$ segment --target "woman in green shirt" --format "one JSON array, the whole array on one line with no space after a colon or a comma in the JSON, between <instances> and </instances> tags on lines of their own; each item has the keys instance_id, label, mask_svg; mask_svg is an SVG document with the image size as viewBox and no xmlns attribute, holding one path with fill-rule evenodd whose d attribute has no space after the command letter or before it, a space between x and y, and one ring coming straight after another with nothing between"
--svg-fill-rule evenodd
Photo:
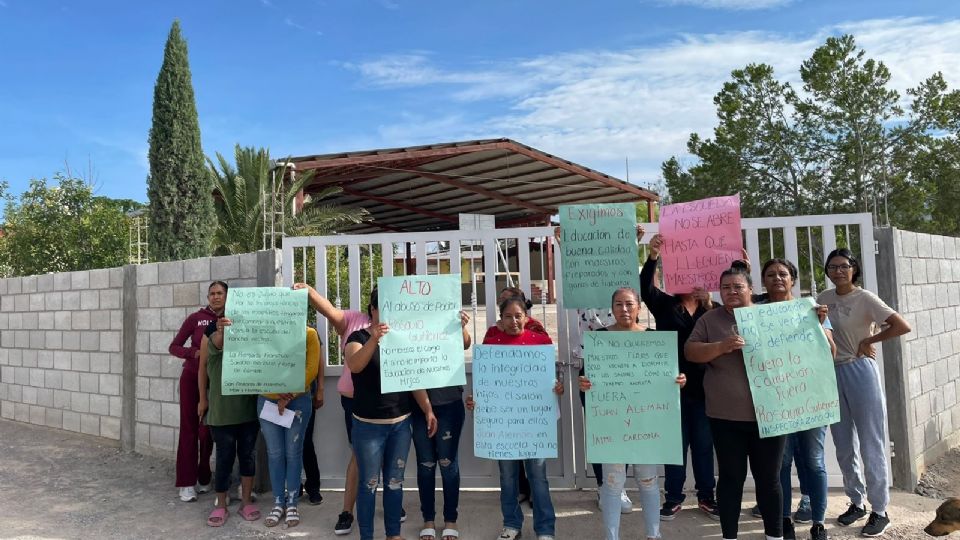
<instances>
[{"instance_id":1,"label":"woman in green shirt","mask_svg":"<svg viewBox=\"0 0 960 540\"><path fill-rule=\"evenodd\" d=\"M207 326L207 333L201 341L198 376L200 395L198 410L202 422L211 428L216 447L216 463L215 476L216 506L209 516L206 524L213 527L221 527L228 517L227 505L228 501L227 492L235 458L239 461L239 469L241 480L242 502L238 513L247 521L257 521L260 517L260 511L252 501L251 495L255 472L255 447L260 427L257 416L257 395L221 395L221 386L223 334L223 318Z\"/></svg>"}]
</instances>

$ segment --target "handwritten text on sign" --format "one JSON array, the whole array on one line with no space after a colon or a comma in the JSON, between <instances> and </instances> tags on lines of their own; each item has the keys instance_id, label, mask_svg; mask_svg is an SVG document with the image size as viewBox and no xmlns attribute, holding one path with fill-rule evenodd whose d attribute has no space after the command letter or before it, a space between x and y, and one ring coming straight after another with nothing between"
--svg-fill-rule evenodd
<instances>
[{"instance_id":1,"label":"handwritten text on sign","mask_svg":"<svg viewBox=\"0 0 960 540\"><path fill-rule=\"evenodd\" d=\"M609 308L609 298L613 291L621 287L632 287L639 290L638 253L636 242L636 211L633 203L611 204L573 205L560 207L562 285L565 308Z\"/></svg>"},{"instance_id":2,"label":"handwritten text on sign","mask_svg":"<svg viewBox=\"0 0 960 540\"><path fill-rule=\"evenodd\" d=\"M634 332L600 331L584 333L584 352L585 372L593 386L586 394L585 420L587 462L594 463L682 464L680 401L680 392L675 380L678 372L677 332Z\"/></svg>"},{"instance_id":3,"label":"handwritten text on sign","mask_svg":"<svg viewBox=\"0 0 960 540\"><path fill-rule=\"evenodd\" d=\"M222 382L222 395L231 395L294 392L304 392L305 382L306 330L307 299L306 290L293 290L277 287L235 288L228 294L224 313L233 323L225 329Z\"/></svg>"},{"instance_id":4,"label":"handwritten text on sign","mask_svg":"<svg viewBox=\"0 0 960 540\"><path fill-rule=\"evenodd\" d=\"M386 393L460 385L465 384L463 340L460 317L461 303L461 286L459 274L382 277L378 280L379 317L391 327L380 343L380 363L382 391Z\"/></svg>"},{"instance_id":5,"label":"handwritten text on sign","mask_svg":"<svg viewBox=\"0 0 960 540\"><path fill-rule=\"evenodd\" d=\"M554 391L556 350L551 346L517 346L475 345L473 360L473 393L476 404L474 415L474 452L477 457L501 460L544 458L558 457L557 434L558 402Z\"/></svg>"},{"instance_id":6,"label":"handwritten text on sign","mask_svg":"<svg viewBox=\"0 0 960 540\"><path fill-rule=\"evenodd\" d=\"M665 241L662 251L665 291L674 294L688 293L698 286L710 291L719 291L719 275L729 267L733 261L742 258L740 200L739 195L712 198L663 206L659 220L659 230Z\"/></svg>"},{"instance_id":7,"label":"handwritten text on sign","mask_svg":"<svg viewBox=\"0 0 960 540\"><path fill-rule=\"evenodd\" d=\"M837 386L833 361L829 345L814 308L813 298L803 298L791 301L773 303L735 310L738 331L746 343L743 353L761 437L772 437L836 423L840 419Z\"/></svg>"}]
</instances>

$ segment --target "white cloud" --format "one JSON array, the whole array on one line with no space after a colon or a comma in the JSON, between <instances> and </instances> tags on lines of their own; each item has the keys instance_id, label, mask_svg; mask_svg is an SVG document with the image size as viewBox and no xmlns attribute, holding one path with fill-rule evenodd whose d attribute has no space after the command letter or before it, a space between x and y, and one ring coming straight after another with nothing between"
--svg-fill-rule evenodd
<instances>
[{"instance_id":1,"label":"white cloud","mask_svg":"<svg viewBox=\"0 0 960 540\"><path fill-rule=\"evenodd\" d=\"M661 3L666 5L689 6L698 7L708 9L741 10L752 10L769 9L784 6L790 4L794 0L662 0Z\"/></svg>"},{"instance_id":2,"label":"white cloud","mask_svg":"<svg viewBox=\"0 0 960 540\"><path fill-rule=\"evenodd\" d=\"M300 30L304 30L305 28L304 26L298 23L291 17L287 16L284 20L284 24L290 27L295 28Z\"/></svg>"},{"instance_id":3,"label":"white cloud","mask_svg":"<svg viewBox=\"0 0 960 540\"><path fill-rule=\"evenodd\" d=\"M419 117L433 118L432 111L414 112L378 129L386 147L443 140L507 136L558 155L622 176L624 157L630 160L632 178L642 177L645 183L658 177L660 163L671 155L684 156L686 140L693 131L710 137L717 118L712 100L732 71L751 63L771 63L780 79L789 81L799 89L799 66L828 36L851 32L870 57L883 61L892 73L892 86L902 93L939 70L953 87L960 86L960 20L944 21L913 18L850 22L802 36L752 32L684 36L657 46L624 50L579 51L450 69L438 65L432 54L418 51L345 66L358 72L364 84L377 88L424 88L443 120L424 122Z\"/></svg>"}]
</instances>

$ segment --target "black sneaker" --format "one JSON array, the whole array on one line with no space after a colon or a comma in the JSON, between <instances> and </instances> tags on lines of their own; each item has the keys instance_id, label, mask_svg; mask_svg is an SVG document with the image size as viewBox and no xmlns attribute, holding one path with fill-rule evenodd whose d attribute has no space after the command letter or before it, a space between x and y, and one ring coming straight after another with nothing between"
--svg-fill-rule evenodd
<instances>
[{"instance_id":1,"label":"black sneaker","mask_svg":"<svg viewBox=\"0 0 960 540\"><path fill-rule=\"evenodd\" d=\"M839 516L837 518L838 524L842 526L848 526L865 517L866 517L867 513L865 508L850 504L847 510Z\"/></svg>"},{"instance_id":2,"label":"black sneaker","mask_svg":"<svg viewBox=\"0 0 960 540\"><path fill-rule=\"evenodd\" d=\"M716 521L720 519L719 512L716 503L715 499L705 499L698 501L698 508L705 513L709 518Z\"/></svg>"},{"instance_id":3,"label":"black sneaker","mask_svg":"<svg viewBox=\"0 0 960 540\"><path fill-rule=\"evenodd\" d=\"M335 526L335 535L347 535L352 531L354 519L353 515L349 512L344 511L339 514L337 522Z\"/></svg>"},{"instance_id":4,"label":"black sneaker","mask_svg":"<svg viewBox=\"0 0 960 540\"><path fill-rule=\"evenodd\" d=\"M861 535L867 537L876 537L882 535L890 525L890 521L888 517L880 515L874 512L871 512L866 525L865 525L861 531Z\"/></svg>"},{"instance_id":5,"label":"black sneaker","mask_svg":"<svg viewBox=\"0 0 960 540\"><path fill-rule=\"evenodd\" d=\"M660 521L670 521L674 520L682 508L681 504L668 502L665 502L662 507L660 511Z\"/></svg>"},{"instance_id":6,"label":"black sneaker","mask_svg":"<svg viewBox=\"0 0 960 540\"><path fill-rule=\"evenodd\" d=\"M795 523L810 523L812 520L812 508L810 502L803 499L802 498L793 517Z\"/></svg>"},{"instance_id":7,"label":"black sneaker","mask_svg":"<svg viewBox=\"0 0 960 540\"><path fill-rule=\"evenodd\" d=\"M824 525L817 523L812 526L810 530L810 536L811 540L830 540L824 527Z\"/></svg>"},{"instance_id":8,"label":"black sneaker","mask_svg":"<svg viewBox=\"0 0 960 540\"><path fill-rule=\"evenodd\" d=\"M322 503L323 499L322 495L318 492L308 493L308 500L311 505L319 505Z\"/></svg>"},{"instance_id":9,"label":"black sneaker","mask_svg":"<svg viewBox=\"0 0 960 540\"><path fill-rule=\"evenodd\" d=\"M783 527L782 536L783 540L796 540L796 535L793 523L790 518L783 518Z\"/></svg>"},{"instance_id":10,"label":"black sneaker","mask_svg":"<svg viewBox=\"0 0 960 540\"><path fill-rule=\"evenodd\" d=\"M400 522L403 523L406 521L407 517L405 510L406 509L401 508L401 511Z\"/></svg>"},{"instance_id":11,"label":"black sneaker","mask_svg":"<svg viewBox=\"0 0 960 540\"><path fill-rule=\"evenodd\" d=\"M759 508L759 505L754 505L751 510L751 515L756 518L762 518L762 514Z\"/></svg>"}]
</instances>

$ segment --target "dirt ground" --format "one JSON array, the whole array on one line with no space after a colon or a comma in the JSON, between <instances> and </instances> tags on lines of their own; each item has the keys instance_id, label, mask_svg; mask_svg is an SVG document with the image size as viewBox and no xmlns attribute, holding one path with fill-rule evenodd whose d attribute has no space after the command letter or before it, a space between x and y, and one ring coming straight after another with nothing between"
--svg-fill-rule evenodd
<instances>
[{"instance_id":1,"label":"dirt ground","mask_svg":"<svg viewBox=\"0 0 960 540\"><path fill-rule=\"evenodd\" d=\"M357 538L356 529L351 536L337 537L331 532L341 505L341 493L334 491L325 492L322 506L301 505L302 525L288 530L266 528L262 522L246 523L238 517L236 504L231 505L227 524L218 530L204 526L213 498L210 494L201 495L198 503L180 503L173 485L173 465L171 461L122 452L102 439L9 421L0 421L0 538L35 539L83 538L128 539L297 538ZM955 450L926 474L920 489L936 498L894 491L889 512L895 525L885 537L892 540L925 539L922 529L932 518L942 496L960 495L960 450ZM589 540L601 538L601 519L593 491L566 491L552 494L557 512L557 540ZM470 491L461 496L461 539L494 540L499 531L500 515L496 492ZM688 506L675 521L663 524L664 539L720 538L719 526ZM405 505L411 517L402 529L406 539L414 540L419 529L414 492L405 492ZM740 539L762 539L760 523L744 512ZM859 537L859 527L839 528L828 518L828 531L834 539ZM635 509L632 515L624 517L623 528L634 539L641 526L640 512ZM845 508L843 493L832 493L827 516L835 516ZM524 538L532 537L530 510L526 510ZM382 538L381 518L378 513L377 538ZM801 527L798 538L807 538L806 529Z\"/></svg>"}]
</instances>

